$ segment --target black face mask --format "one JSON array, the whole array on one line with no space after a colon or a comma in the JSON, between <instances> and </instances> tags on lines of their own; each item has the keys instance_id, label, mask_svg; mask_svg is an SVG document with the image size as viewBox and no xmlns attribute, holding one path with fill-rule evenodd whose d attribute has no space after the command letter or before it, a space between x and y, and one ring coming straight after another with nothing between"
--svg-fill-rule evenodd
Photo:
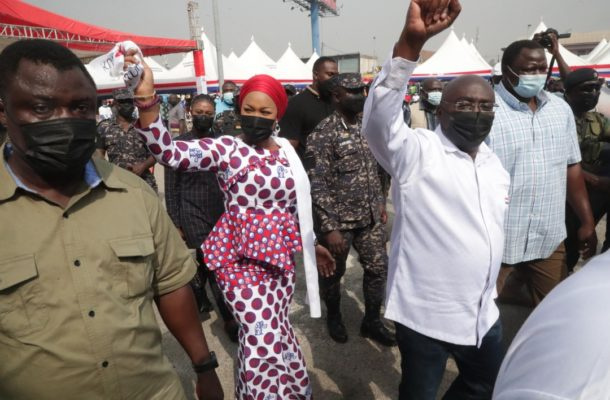
<instances>
[{"instance_id":1,"label":"black face mask","mask_svg":"<svg viewBox=\"0 0 610 400\"><path fill-rule=\"evenodd\" d=\"M580 112L586 112L591 110L596 107L599 99L599 94L589 94L585 95L581 95L576 104L576 110Z\"/></svg>"},{"instance_id":2,"label":"black face mask","mask_svg":"<svg viewBox=\"0 0 610 400\"><path fill-rule=\"evenodd\" d=\"M192 118L192 123L194 128L201 133L208 132L212 126L214 121L214 117L203 115L193 115Z\"/></svg>"},{"instance_id":3,"label":"black face mask","mask_svg":"<svg viewBox=\"0 0 610 400\"><path fill-rule=\"evenodd\" d=\"M339 106L344 113L352 115L355 115L363 111L366 98L362 93L357 95L352 95L346 96L340 101Z\"/></svg>"},{"instance_id":4,"label":"black face mask","mask_svg":"<svg viewBox=\"0 0 610 400\"><path fill-rule=\"evenodd\" d=\"M20 154L31 168L40 176L44 178L56 178L64 176L71 177L82 174L85 166L90 159L95 150L97 130L95 119L64 118L20 125L20 130L25 142L25 150L20 149L14 146L15 150Z\"/></svg>"},{"instance_id":5,"label":"black face mask","mask_svg":"<svg viewBox=\"0 0 610 400\"><path fill-rule=\"evenodd\" d=\"M130 120L133 118L133 114L135 109L135 107L133 103L119 103L117 107L118 114L122 117Z\"/></svg>"},{"instance_id":6,"label":"black face mask","mask_svg":"<svg viewBox=\"0 0 610 400\"><path fill-rule=\"evenodd\" d=\"M331 97L334 84L333 80L332 78L318 83L318 90L320 97L324 99L328 99Z\"/></svg>"},{"instance_id":7,"label":"black face mask","mask_svg":"<svg viewBox=\"0 0 610 400\"><path fill-rule=\"evenodd\" d=\"M475 150L487 137L492 127L494 117L494 113L478 112L455 112L449 112L449 121L448 126L443 128L444 133L452 143L462 151L467 152Z\"/></svg>"},{"instance_id":8,"label":"black face mask","mask_svg":"<svg viewBox=\"0 0 610 400\"><path fill-rule=\"evenodd\" d=\"M271 136L273 131L273 126L276 120L266 118L243 115L241 117L241 128L245 136L245 142L253 144L260 143Z\"/></svg>"}]
</instances>

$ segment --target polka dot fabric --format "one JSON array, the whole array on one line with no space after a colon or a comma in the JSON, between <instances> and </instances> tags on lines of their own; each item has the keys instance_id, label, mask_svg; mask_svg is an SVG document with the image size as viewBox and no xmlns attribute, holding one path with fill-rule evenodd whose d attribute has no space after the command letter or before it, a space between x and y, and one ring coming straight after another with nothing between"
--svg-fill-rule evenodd
<instances>
[{"instance_id":1,"label":"polka dot fabric","mask_svg":"<svg viewBox=\"0 0 610 400\"><path fill-rule=\"evenodd\" d=\"M288 318L289 308L294 290L294 274L279 274L276 270L274 279L252 288L238 289L226 292L226 299L236 318L241 323L235 395L236 399L258 400L293 399L311 399L311 386L307 373L304 358L300 350L297 339Z\"/></svg>"},{"instance_id":2,"label":"polka dot fabric","mask_svg":"<svg viewBox=\"0 0 610 400\"><path fill-rule=\"evenodd\" d=\"M289 307L294 289L294 252L303 250L296 215L296 196L295 181L286 157L282 150L271 152L258 147L251 147L234 137L208 138L192 141L173 141L162 122L158 120L147 128L137 127L152 154L160 163L182 171L214 171L225 198L225 211L202 246L205 261L210 270L214 270L226 301L240 325L236 398L242 400L311 399L311 391L305 363L288 317Z\"/></svg>"}]
</instances>

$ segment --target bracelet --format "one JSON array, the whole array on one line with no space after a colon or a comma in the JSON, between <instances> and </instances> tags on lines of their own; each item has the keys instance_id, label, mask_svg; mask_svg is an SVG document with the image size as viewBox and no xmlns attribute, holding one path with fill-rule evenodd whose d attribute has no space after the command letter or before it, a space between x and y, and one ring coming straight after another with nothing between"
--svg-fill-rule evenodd
<instances>
[{"instance_id":1,"label":"bracelet","mask_svg":"<svg viewBox=\"0 0 610 400\"><path fill-rule=\"evenodd\" d=\"M144 100L149 98L153 98L156 94L156 90L153 90L153 92L151 94L145 95L134 96L133 98L136 100Z\"/></svg>"},{"instance_id":2,"label":"bracelet","mask_svg":"<svg viewBox=\"0 0 610 400\"><path fill-rule=\"evenodd\" d=\"M215 353L212 350L210 353L210 358L207 360L199 364L193 364L193 368L196 373L198 374L203 373L216 368L219 366Z\"/></svg>"},{"instance_id":3,"label":"bracelet","mask_svg":"<svg viewBox=\"0 0 610 400\"><path fill-rule=\"evenodd\" d=\"M147 110L160 103L160 96L156 95L155 96L152 101L145 103L135 100L134 101L135 106L141 111L143 111Z\"/></svg>"}]
</instances>

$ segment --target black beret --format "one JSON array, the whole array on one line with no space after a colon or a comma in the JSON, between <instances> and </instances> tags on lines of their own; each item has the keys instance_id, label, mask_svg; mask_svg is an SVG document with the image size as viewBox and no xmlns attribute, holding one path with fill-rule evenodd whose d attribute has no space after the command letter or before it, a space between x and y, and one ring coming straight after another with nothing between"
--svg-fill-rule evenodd
<instances>
[{"instance_id":1,"label":"black beret","mask_svg":"<svg viewBox=\"0 0 610 400\"><path fill-rule=\"evenodd\" d=\"M569 73L566 78L564 82L564 86L566 91L570 90L575 87L584 82L591 81L598 81L598 74L596 70L589 68L582 68Z\"/></svg>"}]
</instances>

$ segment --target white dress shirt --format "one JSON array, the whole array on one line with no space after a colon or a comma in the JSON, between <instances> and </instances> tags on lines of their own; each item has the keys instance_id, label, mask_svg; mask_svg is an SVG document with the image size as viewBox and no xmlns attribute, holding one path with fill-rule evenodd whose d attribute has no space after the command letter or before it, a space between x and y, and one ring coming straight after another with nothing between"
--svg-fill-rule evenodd
<instances>
[{"instance_id":1,"label":"white dress shirt","mask_svg":"<svg viewBox=\"0 0 610 400\"><path fill-rule=\"evenodd\" d=\"M496 296L495 284L502 258L503 244L503 223L508 201L509 177L497 157L485 144L481 144L475 160L460 150L443 135L440 125L435 132L420 128L413 130L404 123L401 106L407 89L407 83L417 63L395 57L387 62L374 82L365 106L363 129L371 150L383 168L393 176L392 198L396 213L392 232L385 316L428 337L460 345L480 345L483 338L498 318L499 312L493 300Z\"/></svg>"},{"instance_id":2,"label":"white dress shirt","mask_svg":"<svg viewBox=\"0 0 610 400\"><path fill-rule=\"evenodd\" d=\"M610 400L610 342L608 338L610 330L610 321L608 310L610 303L610 252L606 252L590 261L584 268L568 278L554 289L533 312L524 324L513 341L503 362L496 383L493 400Z\"/></svg>"}]
</instances>

